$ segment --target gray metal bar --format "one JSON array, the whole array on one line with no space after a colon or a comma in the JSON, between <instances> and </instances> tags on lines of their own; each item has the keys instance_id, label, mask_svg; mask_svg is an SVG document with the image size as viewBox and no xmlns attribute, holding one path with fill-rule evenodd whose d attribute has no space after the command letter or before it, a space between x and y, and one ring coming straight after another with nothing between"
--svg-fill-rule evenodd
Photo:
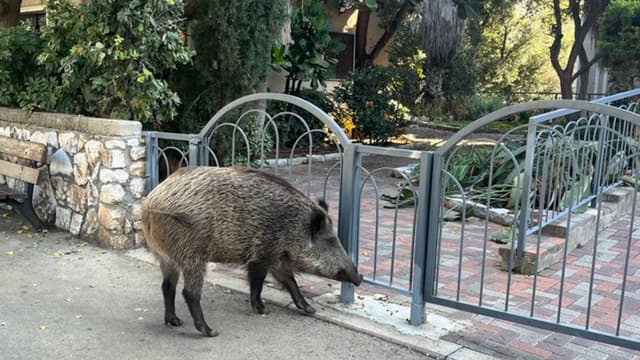
<instances>
[{"instance_id":1,"label":"gray metal bar","mask_svg":"<svg viewBox=\"0 0 640 360\"><path fill-rule=\"evenodd\" d=\"M183 141L188 141L195 137L197 137L197 134L191 134L177 133L167 132L153 131L151 132L146 132L152 134L158 139L178 140Z\"/></svg>"},{"instance_id":2,"label":"gray metal bar","mask_svg":"<svg viewBox=\"0 0 640 360\"><path fill-rule=\"evenodd\" d=\"M441 227L440 218L442 204L443 198L442 193L443 157L436 152L432 156L432 170L430 175L431 181L430 188L431 196L429 200L428 219L428 230L427 242L425 272L424 278L425 282L424 289L425 299L435 294L436 290L436 274L438 266L438 257Z\"/></svg>"},{"instance_id":3,"label":"gray metal bar","mask_svg":"<svg viewBox=\"0 0 640 360\"><path fill-rule=\"evenodd\" d=\"M638 95L640 95L640 88L635 89L601 98L591 101L592 103L599 104L609 104L615 101L624 99ZM567 108L557 110L543 114L538 115L531 118L534 122L538 123L542 122L563 116L569 115L577 112L580 110L576 110Z\"/></svg>"},{"instance_id":4,"label":"gray metal bar","mask_svg":"<svg viewBox=\"0 0 640 360\"><path fill-rule=\"evenodd\" d=\"M193 137L189 139L189 166L195 166L200 165L199 160L199 151L200 139L195 137Z\"/></svg>"},{"instance_id":5,"label":"gray metal bar","mask_svg":"<svg viewBox=\"0 0 640 360\"><path fill-rule=\"evenodd\" d=\"M420 325L426 320L424 294L425 277L426 265L428 226L430 216L429 209L431 202L431 183L433 159L433 152L423 152L420 164L420 178L418 190L418 199L416 204L417 216L417 220L415 236L415 255L413 259L412 298L410 317L410 325Z\"/></svg>"},{"instance_id":6,"label":"gray metal bar","mask_svg":"<svg viewBox=\"0 0 640 360\"><path fill-rule=\"evenodd\" d=\"M366 145L361 145L358 151L364 153L385 156L401 157L411 159L421 159L422 157L423 151L411 150L395 148L386 148L374 146Z\"/></svg>"},{"instance_id":7,"label":"gray metal bar","mask_svg":"<svg viewBox=\"0 0 640 360\"><path fill-rule=\"evenodd\" d=\"M620 298L620 304L618 316L617 321L616 332L616 336L619 336L622 316L623 310L626 287L628 272L628 268L631 249L631 246L634 228L635 218L637 206L637 198L638 192L634 190L632 205L632 211L630 217L630 222L627 243L625 258L624 268L622 280L622 286ZM638 180L636 179L634 186L637 190L638 186Z\"/></svg>"},{"instance_id":8,"label":"gray metal bar","mask_svg":"<svg viewBox=\"0 0 640 360\"><path fill-rule=\"evenodd\" d=\"M530 121L528 128L526 151L524 169L525 174L522 188L520 213L520 217L518 225L517 244L517 251L516 255L518 260L522 260L524 252L526 236L526 232L528 227L529 221L530 196L531 182L535 152L537 145L537 139L536 134L537 128L536 124Z\"/></svg>"},{"instance_id":9,"label":"gray metal bar","mask_svg":"<svg viewBox=\"0 0 640 360\"><path fill-rule=\"evenodd\" d=\"M358 241L359 219L359 212L360 204L359 193L356 189L361 179L360 169L361 161L361 156L357 150L358 144L346 144L344 153L341 180L338 227L338 234L343 246L354 263L358 265ZM341 287L340 301L344 303L350 303L354 301L354 285L346 282L342 282Z\"/></svg>"},{"instance_id":10,"label":"gray metal bar","mask_svg":"<svg viewBox=\"0 0 640 360\"><path fill-rule=\"evenodd\" d=\"M474 305L436 297L434 296L427 296L427 302L457 309L508 321L565 334L602 342L635 350L640 350L640 343L635 339L620 337L600 332L596 330L587 330L569 325L562 324L562 325L550 321L534 318L527 317L520 315L482 307L478 307Z\"/></svg>"}]
</instances>

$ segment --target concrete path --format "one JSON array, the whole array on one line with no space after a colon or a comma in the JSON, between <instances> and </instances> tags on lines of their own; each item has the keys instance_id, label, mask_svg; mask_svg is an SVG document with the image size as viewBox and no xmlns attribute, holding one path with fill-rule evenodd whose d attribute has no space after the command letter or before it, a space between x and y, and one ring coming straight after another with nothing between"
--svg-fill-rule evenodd
<instances>
[{"instance_id":1,"label":"concrete path","mask_svg":"<svg viewBox=\"0 0 640 360\"><path fill-rule=\"evenodd\" d=\"M71 238L66 233L52 232L45 234L34 233L22 228L17 219L4 210L0 211L0 359L188 359L193 358L240 359L419 359L425 355L379 339L300 314L296 311L269 304L271 312L268 316L253 315L246 295L206 283L203 292L203 307L206 317L222 333L216 338L203 338L194 328L184 302L178 297L177 314L187 323L178 329L163 326L163 307L160 289L160 274L157 266L133 258L117 251L106 251Z\"/></svg>"}]
</instances>

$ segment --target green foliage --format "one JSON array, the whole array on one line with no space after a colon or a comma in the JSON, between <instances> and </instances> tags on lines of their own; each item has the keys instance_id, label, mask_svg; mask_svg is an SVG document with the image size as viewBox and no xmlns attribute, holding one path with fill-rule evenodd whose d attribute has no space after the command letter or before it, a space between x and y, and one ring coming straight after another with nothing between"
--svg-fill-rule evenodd
<instances>
[{"instance_id":1,"label":"green foliage","mask_svg":"<svg viewBox=\"0 0 640 360\"><path fill-rule=\"evenodd\" d=\"M546 34L549 24L544 22L551 16L544 7L534 1L510 0L490 0L485 2L480 16L471 20L467 29L468 44L473 50L472 55L475 61L480 89L484 92L509 96L512 92L541 91L551 91L555 89L554 84L545 83L546 79L542 76L544 71L544 65L548 63L548 48ZM520 101L532 100L523 97Z\"/></svg>"},{"instance_id":2,"label":"green foliage","mask_svg":"<svg viewBox=\"0 0 640 360\"><path fill-rule=\"evenodd\" d=\"M240 97L254 92L263 85L271 60L271 47L281 32L286 16L286 0L265 1L261 0L240 0L234 1L212 0L189 0L187 12L191 20L190 35L196 54L193 59L193 64L184 65L172 74L172 82L183 100L178 117L169 129L187 132L198 131L218 110L228 103Z\"/></svg>"},{"instance_id":3,"label":"green foliage","mask_svg":"<svg viewBox=\"0 0 640 360\"><path fill-rule=\"evenodd\" d=\"M619 87L624 88L628 88L634 86L633 81L633 76L640 76L640 2L632 0L614 0L609 4L600 20L598 47L601 53L605 65L612 73Z\"/></svg>"},{"instance_id":4,"label":"green foliage","mask_svg":"<svg viewBox=\"0 0 640 360\"><path fill-rule=\"evenodd\" d=\"M183 12L182 0L95 0L73 5L67 0L53 0L47 4L47 25L42 32L42 38L48 45L37 57L41 72L28 82L26 91L20 96L20 105L29 110L50 110L106 117L138 120L144 123L162 123L174 117L180 100L176 93L170 89L165 79L168 73L179 64L187 63L190 56L184 44L184 36L180 29Z\"/></svg>"},{"instance_id":5,"label":"green foliage","mask_svg":"<svg viewBox=\"0 0 640 360\"><path fill-rule=\"evenodd\" d=\"M280 102L271 102L267 110L272 116L284 112L290 112L299 115L307 123L308 129L296 116L280 116L275 121L278 128L280 143L288 147L292 146L298 141L298 147L308 143L307 138L305 133L309 130L318 129L322 129L324 125L319 119L302 109ZM308 101L318 107L324 112L328 114L332 114L336 111L334 103L325 92L311 89L302 89L296 96Z\"/></svg>"},{"instance_id":6,"label":"green foliage","mask_svg":"<svg viewBox=\"0 0 640 360\"><path fill-rule=\"evenodd\" d=\"M315 90L320 86L326 87L326 82L332 75L331 67L338 61L333 56L345 49L345 45L330 36L331 27L328 16L322 7L322 3L318 0L312 0L295 9L291 19L291 37L293 42L287 45L277 44L273 46L272 55L272 61L276 69L283 69L288 73L286 78L285 93L297 95L300 91L302 82L309 81L311 88Z\"/></svg>"},{"instance_id":7,"label":"green foliage","mask_svg":"<svg viewBox=\"0 0 640 360\"><path fill-rule=\"evenodd\" d=\"M0 28L0 84L0 105L5 106L18 106L18 95L23 92L25 85L29 79L37 73L38 69L36 58L45 45L36 32L27 29L23 27L15 26L17 27Z\"/></svg>"},{"instance_id":8,"label":"green foliage","mask_svg":"<svg viewBox=\"0 0 640 360\"><path fill-rule=\"evenodd\" d=\"M352 136L374 143L381 143L398 134L408 124L410 111L413 107L419 92L419 80L415 72L409 69L400 67L368 67L356 70L350 78L340 84L334 91L334 97L337 102L343 104L341 116L338 120L345 126L346 122L350 120L353 125Z\"/></svg>"}]
</instances>

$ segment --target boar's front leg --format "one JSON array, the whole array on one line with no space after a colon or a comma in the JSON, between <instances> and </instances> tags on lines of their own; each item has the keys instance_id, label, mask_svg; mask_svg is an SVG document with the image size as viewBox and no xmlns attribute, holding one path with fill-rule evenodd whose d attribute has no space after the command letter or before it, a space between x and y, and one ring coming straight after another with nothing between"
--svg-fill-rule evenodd
<instances>
[{"instance_id":1,"label":"boar's front leg","mask_svg":"<svg viewBox=\"0 0 640 360\"><path fill-rule=\"evenodd\" d=\"M287 267L281 267L271 272L277 280L282 283L284 287L288 290L291 296L293 301L297 307L303 311L308 314L312 314L317 311L310 305L308 303L300 291L291 269Z\"/></svg>"},{"instance_id":2,"label":"boar's front leg","mask_svg":"<svg viewBox=\"0 0 640 360\"><path fill-rule=\"evenodd\" d=\"M216 337L219 333L208 326L204 318L200 302L202 289L206 267L206 261L192 259L188 266L183 267L184 284L183 295L193 319L195 327L204 335L210 337Z\"/></svg>"},{"instance_id":3,"label":"boar's front leg","mask_svg":"<svg viewBox=\"0 0 640 360\"><path fill-rule=\"evenodd\" d=\"M181 320L175 315L175 296L177 283L179 279L179 270L172 264L165 260L160 261L161 270L163 275L162 290L165 308L165 325L178 326L182 324Z\"/></svg>"},{"instance_id":4,"label":"boar's front leg","mask_svg":"<svg viewBox=\"0 0 640 360\"><path fill-rule=\"evenodd\" d=\"M259 262L252 262L248 264L248 274L250 286L250 297L251 305L254 310L257 314L266 314L267 312L263 303L261 299L261 294L263 287L264 281L268 271L268 267L263 264Z\"/></svg>"}]
</instances>

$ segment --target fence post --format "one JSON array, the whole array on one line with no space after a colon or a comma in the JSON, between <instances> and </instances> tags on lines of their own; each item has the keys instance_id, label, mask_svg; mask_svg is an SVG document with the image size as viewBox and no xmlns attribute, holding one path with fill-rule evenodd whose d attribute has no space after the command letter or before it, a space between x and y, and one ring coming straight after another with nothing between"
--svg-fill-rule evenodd
<instances>
[{"instance_id":1,"label":"fence post","mask_svg":"<svg viewBox=\"0 0 640 360\"><path fill-rule=\"evenodd\" d=\"M433 152L424 152L421 154L420 167L420 173L418 189L416 230L415 245L415 252L413 262L413 275L411 292L412 294L412 300L410 314L410 325L420 325L424 323L426 319L425 308L425 281L427 257L427 240L429 224L429 207L431 203L431 185L433 157Z\"/></svg>"},{"instance_id":2,"label":"fence post","mask_svg":"<svg viewBox=\"0 0 640 360\"><path fill-rule=\"evenodd\" d=\"M198 136L194 136L189 139L189 166L196 166L200 165L200 161L199 157L200 151L199 152L200 139Z\"/></svg>"},{"instance_id":3,"label":"fence post","mask_svg":"<svg viewBox=\"0 0 640 360\"><path fill-rule=\"evenodd\" d=\"M146 162L147 187L146 191L149 192L154 189L157 185L159 181L158 176L158 154L157 137L154 132L145 132Z\"/></svg>"},{"instance_id":4,"label":"fence post","mask_svg":"<svg viewBox=\"0 0 640 360\"><path fill-rule=\"evenodd\" d=\"M524 168L524 175L522 187L520 214L518 221L518 226L516 235L517 241L516 257L519 264L523 259L529 219L529 211L531 196L531 184L533 173L533 168L535 153L537 146L537 123L530 119L528 127Z\"/></svg>"},{"instance_id":5,"label":"fence post","mask_svg":"<svg viewBox=\"0 0 640 360\"><path fill-rule=\"evenodd\" d=\"M356 266L358 262L358 242L359 220L360 196L361 170L361 155L357 150L358 144L346 144L343 156L341 171L341 184L339 206L338 235L347 253ZM354 285L343 281L341 285L340 301L343 303L351 303L354 299Z\"/></svg>"}]
</instances>

